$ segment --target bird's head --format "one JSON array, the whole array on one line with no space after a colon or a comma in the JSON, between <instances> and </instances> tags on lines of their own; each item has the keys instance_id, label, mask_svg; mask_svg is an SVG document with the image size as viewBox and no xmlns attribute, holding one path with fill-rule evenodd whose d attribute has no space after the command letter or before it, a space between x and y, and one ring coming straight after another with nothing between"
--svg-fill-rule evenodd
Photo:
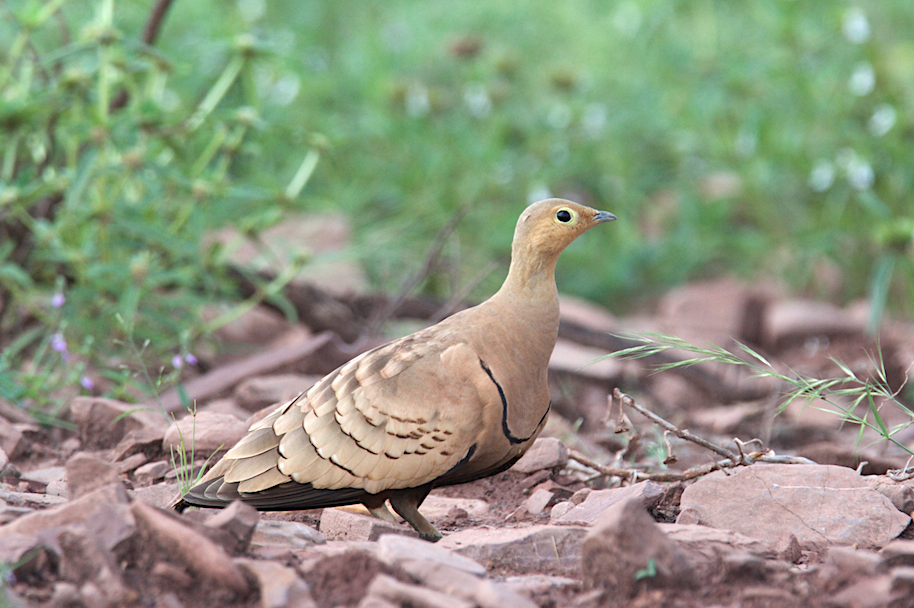
<instances>
[{"instance_id":1,"label":"bird's head","mask_svg":"<svg viewBox=\"0 0 914 608\"><path fill-rule=\"evenodd\" d=\"M577 203L562 199L546 199L530 205L521 215L518 221L514 238L514 255L539 256L546 258L555 258L568 245L587 230L596 225L617 219L612 213L597 210Z\"/></svg>"}]
</instances>

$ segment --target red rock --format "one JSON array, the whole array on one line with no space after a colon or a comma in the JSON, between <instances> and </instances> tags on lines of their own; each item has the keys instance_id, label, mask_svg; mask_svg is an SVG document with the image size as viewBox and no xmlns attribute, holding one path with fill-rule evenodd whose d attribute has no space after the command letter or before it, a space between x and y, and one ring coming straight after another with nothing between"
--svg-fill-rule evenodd
<instances>
[{"instance_id":1,"label":"red rock","mask_svg":"<svg viewBox=\"0 0 914 608\"><path fill-rule=\"evenodd\" d=\"M451 569L456 570L477 576L485 576L486 568L474 560L455 553L437 544L433 544L419 539L397 535L384 535L379 538L377 555L378 559L391 566L399 566L406 562L418 561L427 564L439 564Z\"/></svg>"},{"instance_id":2,"label":"red rock","mask_svg":"<svg viewBox=\"0 0 914 608\"><path fill-rule=\"evenodd\" d=\"M77 396L70 405L71 417L78 427L83 444L87 449L107 448L118 443L130 432L143 431L156 433L160 438L164 433L167 423L165 415L129 404L106 398Z\"/></svg>"},{"instance_id":3,"label":"red rock","mask_svg":"<svg viewBox=\"0 0 914 608\"><path fill-rule=\"evenodd\" d=\"M328 540L367 541L376 541L384 534L398 534L410 536L417 536L416 532L409 526L387 522L369 515L364 515L336 508L323 509L320 524L320 533Z\"/></svg>"},{"instance_id":4,"label":"red rock","mask_svg":"<svg viewBox=\"0 0 914 608\"><path fill-rule=\"evenodd\" d=\"M260 608L315 608L316 604L312 598L308 586L293 569L275 562L250 559L244 558L236 558L233 562L247 571L257 580L260 591Z\"/></svg>"},{"instance_id":5,"label":"red rock","mask_svg":"<svg viewBox=\"0 0 914 608\"><path fill-rule=\"evenodd\" d=\"M564 444L558 439L549 437L539 437L528 451L512 466L511 470L527 474L546 469L551 469L565 466L568 461L568 451Z\"/></svg>"},{"instance_id":6,"label":"red rock","mask_svg":"<svg viewBox=\"0 0 914 608\"><path fill-rule=\"evenodd\" d=\"M110 464L84 452L78 452L67 460L65 469L66 473L68 494L73 499L83 496L105 485L122 483L121 477L116 468Z\"/></svg>"},{"instance_id":7,"label":"red rock","mask_svg":"<svg viewBox=\"0 0 914 608\"><path fill-rule=\"evenodd\" d=\"M605 589L618 597L633 597L638 590L647 587L679 586L690 587L695 581L691 580L692 570L687 556L660 529L637 498L628 498L604 511L599 520L588 533L583 543L581 561L581 573L586 586Z\"/></svg>"},{"instance_id":8,"label":"red rock","mask_svg":"<svg viewBox=\"0 0 914 608\"><path fill-rule=\"evenodd\" d=\"M204 525L208 528L222 531L229 535L235 541L229 549L233 554L241 554L248 548L261 515L256 509L239 500L235 500L227 507L221 510L207 520Z\"/></svg>"},{"instance_id":9,"label":"red rock","mask_svg":"<svg viewBox=\"0 0 914 608\"><path fill-rule=\"evenodd\" d=\"M250 544L255 547L273 547L280 546L295 549L309 548L315 545L321 545L327 542L323 534L305 523L276 520L261 520L256 526Z\"/></svg>"},{"instance_id":10,"label":"red rock","mask_svg":"<svg viewBox=\"0 0 914 608\"><path fill-rule=\"evenodd\" d=\"M384 574L377 574L368 587L368 596L378 597L389 601L397 605L406 605L424 608L475 608L475 602L469 601L426 588L403 583L394 578Z\"/></svg>"},{"instance_id":11,"label":"red rock","mask_svg":"<svg viewBox=\"0 0 914 608\"><path fill-rule=\"evenodd\" d=\"M888 499L869 487L863 478L850 469L828 465L757 464L724 473L720 471L708 475L685 489L680 502L681 509L696 512L702 525L730 530L774 544L784 533L794 534L800 543L816 546L855 544L865 548L881 547L900 534L910 522L910 518L896 509Z\"/></svg>"},{"instance_id":12,"label":"red rock","mask_svg":"<svg viewBox=\"0 0 914 608\"><path fill-rule=\"evenodd\" d=\"M234 400L239 407L250 412L255 412L272 405L278 405L295 398L314 384L321 377L293 374L276 374L278 375L261 376L247 379L240 383L234 391Z\"/></svg>"},{"instance_id":13,"label":"red rock","mask_svg":"<svg viewBox=\"0 0 914 608\"><path fill-rule=\"evenodd\" d=\"M224 588L232 591L239 596L245 597L249 591L248 583L243 574L221 547L202 534L189 527L170 514L152 507L141 501L137 501L130 505L138 526L147 538L163 552L171 560L175 560L184 565L199 578L209 582L216 588Z\"/></svg>"},{"instance_id":14,"label":"red rock","mask_svg":"<svg viewBox=\"0 0 914 608\"><path fill-rule=\"evenodd\" d=\"M650 507L656 504L664 494L664 487L648 480L629 486L604 490L595 490L588 493L582 502L553 521L558 524L592 525L599 519L602 513L614 505L631 497L637 498L644 507Z\"/></svg>"},{"instance_id":15,"label":"red rock","mask_svg":"<svg viewBox=\"0 0 914 608\"><path fill-rule=\"evenodd\" d=\"M98 489L75 500L70 501L55 507L31 513L23 516L6 525L0 527L0 538L15 534L33 534L49 528L83 522L104 504L126 504L128 500L123 485L110 485Z\"/></svg>"},{"instance_id":16,"label":"red rock","mask_svg":"<svg viewBox=\"0 0 914 608\"><path fill-rule=\"evenodd\" d=\"M587 529L582 527L566 526L535 525L521 528L472 528L451 533L436 544L478 562L490 569L498 569L521 574L534 572L539 573L578 574L580 562L580 548Z\"/></svg>"},{"instance_id":17,"label":"red rock","mask_svg":"<svg viewBox=\"0 0 914 608\"><path fill-rule=\"evenodd\" d=\"M171 449L178 450L183 448L189 457L192 451L197 456L209 455L220 449L224 452L231 448L247 433L248 427L244 422L232 415L207 412L200 411L194 416L188 415L170 426L165 433L162 445L165 452L169 454Z\"/></svg>"},{"instance_id":18,"label":"red rock","mask_svg":"<svg viewBox=\"0 0 914 608\"><path fill-rule=\"evenodd\" d=\"M763 326L763 336L764 344L773 347L796 341L802 342L805 338L820 336L836 337L864 333L866 329L866 316L842 309L828 303L805 300L778 300L770 304L765 311Z\"/></svg>"},{"instance_id":19,"label":"red rock","mask_svg":"<svg viewBox=\"0 0 914 608\"><path fill-rule=\"evenodd\" d=\"M676 542L680 547L691 552L700 554L710 560L720 559L726 555L735 552L741 552L764 558L777 558L777 551L770 543L743 535L735 532L698 525L668 524L658 524L661 531L670 539Z\"/></svg>"}]
</instances>

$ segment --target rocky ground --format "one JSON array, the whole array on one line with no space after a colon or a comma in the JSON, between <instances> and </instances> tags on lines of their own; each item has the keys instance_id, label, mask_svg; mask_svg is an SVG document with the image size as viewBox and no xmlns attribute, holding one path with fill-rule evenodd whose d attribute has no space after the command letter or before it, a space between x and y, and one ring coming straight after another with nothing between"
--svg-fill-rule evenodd
<instances>
[{"instance_id":1,"label":"rocky ground","mask_svg":"<svg viewBox=\"0 0 914 608\"><path fill-rule=\"evenodd\" d=\"M757 349L780 371L825 378L844 374L834 357L862 380L880 378L877 348L882 352L886 382L909 407L911 394L904 385L914 360L914 326L888 322L878 338L865 333L866 309L781 298L772 290L725 280L689 286L667 295L649 317L618 319L594 305L563 299L561 338L552 362L554 408L544 436L510 471L474 483L435 490L421 509L446 537L436 545L420 541L408 526L384 523L355 508L260 514L238 503L223 511L191 509L179 516L167 507L179 491L170 450L193 437L197 467L214 451L237 440L262 410L307 388L314 379L373 342L346 347L318 323L292 327L271 311L260 308L221 332L220 356L200 353L201 367L185 376L185 393L199 404L197 416L186 416L177 393L166 393L143 409L96 396L75 397L64 414L74 430L40 427L13 405L0 402L0 606L109 607L120 606L355 607L738 606L914 606L914 479L905 479L906 452L828 412L827 402L799 400L779 413L784 385L769 379L752 379L745 369L714 362L653 374L657 359L592 361L620 344L610 333L655 331L733 349L733 337ZM610 412L608 396L618 387L680 432L687 429L745 464L713 471L723 455L672 434L628 407L620 429L619 404ZM871 404L890 428L910 422L910 414L891 402ZM901 429L894 440L914 449L914 433ZM851 406L838 394L831 401ZM162 409L179 419L173 425Z\"/></svg>"}]
</instances>

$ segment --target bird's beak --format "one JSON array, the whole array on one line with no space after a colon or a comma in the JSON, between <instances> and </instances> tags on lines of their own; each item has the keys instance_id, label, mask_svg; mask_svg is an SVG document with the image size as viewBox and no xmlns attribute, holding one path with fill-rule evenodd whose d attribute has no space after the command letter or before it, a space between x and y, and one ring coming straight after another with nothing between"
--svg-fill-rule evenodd
<instances>
[{"instance_id":1,"label":"bird's beak","mask_svg":"<svg viewBox=\"0 0 914 608\"><path fill-rule=\"evenodd\" d=\"M609 212L605 211L597 211L592 220L595 223L602 223L615 220L618 218L615 215Z\"/></svg>"}]
</instances>

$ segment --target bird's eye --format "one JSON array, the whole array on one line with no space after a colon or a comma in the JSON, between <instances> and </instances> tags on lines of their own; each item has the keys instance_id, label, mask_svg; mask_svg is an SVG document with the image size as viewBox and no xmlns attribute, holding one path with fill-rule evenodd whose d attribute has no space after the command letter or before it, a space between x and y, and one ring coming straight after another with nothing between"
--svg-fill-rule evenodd
<instances>
[{"instance_id":1,"label":"bird's eye","mask_svg":"<svg viewBox=\"0 0 914 608\"><path fill-rule=\"evenodd\" d=\"M560 209L556 214L556 218L559 222L566 223L570 222L572 218L572 215L570 211L566 209Z\"/></svg>"}]
</instances>

